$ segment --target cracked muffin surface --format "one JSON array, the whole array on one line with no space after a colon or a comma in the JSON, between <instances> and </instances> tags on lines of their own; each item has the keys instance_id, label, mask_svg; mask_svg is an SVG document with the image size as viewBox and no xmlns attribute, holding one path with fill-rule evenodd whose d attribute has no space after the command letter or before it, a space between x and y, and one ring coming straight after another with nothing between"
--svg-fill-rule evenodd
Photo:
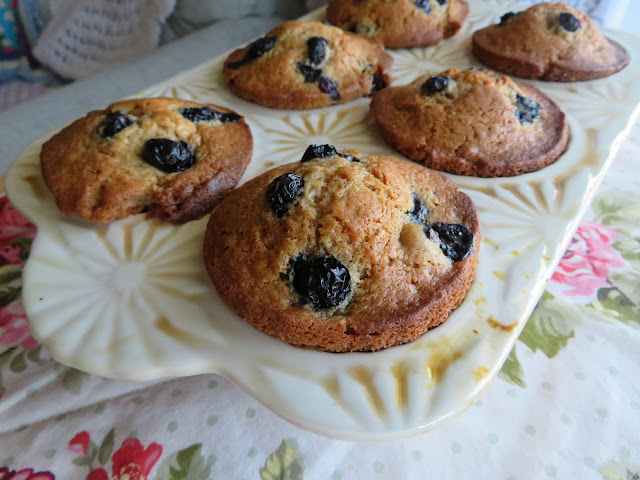
<instances>
[{"instance_id":1,"label":"cracked muffin surface","mask_svg":"<svg viewBox=\"0 0 640 480\"><path fill-rule=\"evenodd\" d=\"M498 24L489 26L474 32L472 39L472 52L484 64L502 72L524 78L552 81L584 81L608 76L624 68L629 63L629 54L621 45L604 37L597 26L587 14L561 2L545 2L533 6L521 12L506 12Z\"/></svg>"},{"instance_id":2,"label":"cracked muffin surface","mask_svg":"<svg viewBox=\"0 0 640 480\"><path fill-rule=\"evenodd\" d=\"M459 31L467 17L469 12L468 4L461 0L376 0L364 2L360 0L332 0L327 7L327 21L345 30L360 34L383 42L386 47L395 48L409 48L435 45L443 39L450 37Z\"/></svg>"},{"instance_id":3,"label":"cracked muffin surface","mask_svg":"<svg viewBox=\"0 0 640 480\"><path fill-rule=\"evenodd\" d=\"M225 81L232 92L241 98L265 106L280 109L307 109L342 103L364 96L371 95L389 84L392 57L385 52L382 44L322 23L295 20L281 24L256 41L231 53L224 63L223 72Z\"/></svg>"},{"instance_id":4,"label":"cracked muffin surface","mask_svg":"<svg viewBox=\"0 0 640 480\"><path fill-rule=\"evenodd\" d=\"M409 158L433 168L455 174L485 177L512 176L540 169L556 160L566 148L569 136L569 129L565 114L549 97L533 86L515 81L506 76L476 69L450 69L435 75L423 75L407 86L388 87L373 98L370 107L374 119L386 141Z\"/></svg>"},{"instance_id":5,"label":"cracked muffin surface","mask_svg":"<svg viewBox=\"0 0 640 480\"><path fill-rule=\"evenodd\" d=\"M376 350L411 341L445 320L462 301L475 275L481 236L476 209L470 198L442 175L414 163L392 157L364 156L356 151L338 151L329 145L311 146L301 161L277 167L248 182L225 199L210 217L204 240L205 266L222 300L242 318L260 330L296 346L335 352Z\"/></svg>"},{"instance_id":6,"label":"cracked muffin surface","mask_svg":"<svg viewBox=\"0 0 640 480\"><path fill-rule=\"evenodd\" d=\"M77 214L88 220L105 223L141 212L174 223L190 221L210 212L217 203L235 187L251 158L253 141L249 127L241 116L226 108L170 98L143 98L116 102L103 110L93 111L64 128L43 145L40 156L43 178L54 196L59 210L68 215Z\"/></svg>"}]
</instances>

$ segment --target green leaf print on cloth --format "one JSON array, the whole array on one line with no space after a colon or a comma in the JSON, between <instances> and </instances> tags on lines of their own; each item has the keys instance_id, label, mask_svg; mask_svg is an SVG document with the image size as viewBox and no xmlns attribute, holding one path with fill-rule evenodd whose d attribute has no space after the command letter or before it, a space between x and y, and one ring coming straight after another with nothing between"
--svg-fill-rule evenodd
<instances>
[{"instance_id":1,"label":"green leaf print on cloth","mask_svg":"<svg viewBox=\"0 0 640 480\"><path fill-rule=\"evenodd\" d=\"M603 480L640 480L640 465L636 462L632 461L627 455L627 457L610 460L597 467L598 472L602 475Z\"/></svg>"},{"instance_id":2,"label":"green leaf print on cloth","mask_svg":"<svg viewBox=\"0 0 640 480\"><path fill-rule=\"evenodd\" d=\"M555 297L548 292L544 292L536 308L525 326L518 339L534 352L540 350L549 358L555 357L561 349L566 348L570 339L576 335L571 325L579 324L581 315L579 307ZM498 375L503 380L526 389L523 369L516 355L516 344L514 346Z\"/></svg>"},{"instance_id":3,"label":"green leaf print on cloth","mask_svg":"<svg viewBox=\"0 0 640 480\"><path fill-rule=\"evenodd\" d=\"M41 346L37 344L33 350L25 350L17 345L11 347L0 353L0 400L5 392L3 373L4 366L7 365L10 372L14 374L20 374L26 370L30 364L42 365L52 360L48 359L40 359Z\"/></svg>"},{"instance_id":4,"label":"green leaf print on cloth","mask_svg":"<svg viewBox=\"0 0 640 480\"><path fill-rule=\"evenodd\" d=\"M105 465L110 458L113 449L113 445L115 433L113 427L106 435L102 441L99 448L86 431L78 433L69 443L69 445L78 445L82 447L83 456L76 457L72 461L73 464L80 467L87 466L90 472L93 470L96 457L100 465Z\"/></svg>"},{"instance_id":5,"label":"green leaf print on cloth","mask_svg":"<svg viewBox=\"0 0 640 480\"><path fill-rule=\"evenodd\" d=\"M625 191L609 191L605 194L597 196L592 207L597 216L597 220L603 224L614 229L618 234L613 246L636 271L640 271L640 196L637 192Z\"/></svg>"},{"instance_id":6,"label":"green leaf print on cloth","mask_svg":"<svg viewBox=\"0 0 640 480\"><path fill-rule=\"evenodd\" d=\"M605 289L599 289L597 297L597 301L590 306L594 309L594 316L598 314L604 315L603 320L616 320L621 322L636 329L640 328L640 306L637 302L640 297L637 286L640 285L640 275L633 273L623 274L611 278L613 287Z\"/></svg>"},{"instance_id":7,"label":"green leaf print on cloth","mask_svg":"<svg viewBox=\"0 0 640 480\"><path fill-rule=\"evenodd\" d=\"M213 464L213 460L205 460L201 452L202 443L198 443L190 446L171 455L164 459L159 466L156 480L209 480Z\"/></svg>"},{"instance_id":8,"label":"green leaf print on cloth","mask_svg":"<svg viewBox=\"0 0 640 480\"><path fill-rule=\"evenodd\" d=\"M568 346L570 339L578 334L585 318L610 323L620 322L633 328L640 329L640 196L631 192L607 192L596 197L593 208L600 223L592 221L583 221L554 272L537 306L518 339L533 352L540 350L550 359ZM501 369L499 377L506 381L525 388L524 370L516 354L516 344Z\"/></svg>"},{"instance_id":9,"label":"green leaf print on cloth","mask_svg":"<svg viewBox=\"0 0 640 480\"><path fill-rule=\"evenodd\" d=\"M0 306L4 307L8 305L12 302L18 299L21 293L22 283L22 265L5 265L0 268Z\"/></svg>"},{"instance_id":10,"label":"green leaf print on cloth","mask_svg":"<svg viewBox=\"0 0 640 480\"><path fill-rule=\"evenodd\" d=\"M526 388L526 384L522 367L516 355L515 344L497 376L506 382L512 383L522 388Z\"/></svg>"},{"instance_id":11,"label":"green leaf print on cloth","mask_svg":"<svg viewBox=\"0 0 640 480\"><path fill-rule=\"evenodd\" d=\"M298 451L297 442L293 439L283 439L277 449L267 457L264 466L259 469L261 480L303 480L303 469L302 458Z\"/></svg>"},{"instance_id":12,"label":"green leaf print on cloth","mask_svg":"<svg viewBox=\"0 0 640 480\"><path fill-rule=\"evenodd\" d=\"M72 394L77 395L81 394L82 387L84 382L90 380L90 374L58 363L55 367L55 371L56 375L59 379L61 384L65 390Z\"/></svg>"},{"instance_id":13,"label":"green leaf print on cloth","mask_svg":"<svg viewBox=\"0 0 640 480\"><path fill-rule=\"evenodd\" d=\"M546 291L520 335L519 340L529 347L534 352L540 350L549 358L555 357L561 349L566 348L569 340L575 336L574 330L569 326L573 323L571 319L580 319L579 307L556 298Z\"/></svg>"}]
</instances>

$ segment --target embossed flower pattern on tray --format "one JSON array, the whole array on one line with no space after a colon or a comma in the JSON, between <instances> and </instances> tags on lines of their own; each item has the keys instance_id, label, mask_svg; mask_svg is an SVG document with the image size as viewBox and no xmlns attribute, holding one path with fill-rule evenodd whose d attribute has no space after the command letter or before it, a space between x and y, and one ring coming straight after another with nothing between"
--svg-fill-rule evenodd
<instances>
[{"instance_id":1,"label":"embossed flower pattern on tray","mask_svg":"<svg viewBox=\"0 0 640 480\"><path fill-rule=\"evenodd\" d=\"M38 303L46 304L47 314L56 319L36 329L37 335L44 341L52 335L64 334L65 348L72 351L95 348L96 343L109 345L114 354L133 345L151 357L158 356L160 345L147 341L151 331L172 332L182 330L179 313L182 308L186 312L203 305L209 290L203 279L199 253L202 239L203 220L177 227L156 220L146 221L143 214L113 223L107 227L93 226L60 225L55 234L66 247L51 255L36 248L33 253L36 270L27 272L27 278L41 293ZM51 279L57 279L55 285L51 285ZM66 292L63 296L56 292Z\"/></svg>"},{"instance_id":2,"label":"embossed flower pattern on tray","mask_svg":"<svg viewBox=\"0 0 640 480\"><path fill-rule=\"evenodd\" d=\"M583 125L588 128L599 129L611 124L616 116L624 115L628 108L629 97L633 97L640 92L636 81L628 76L624 69L619 75L619 81L614 84L605 80L596 80L586 84L575 84L567 85L563 88L555 84L549 85L546 89L550 96L562 106L570 108ZM608 109L601 109L602 104L608 105Z\"/></svg>"},{"instance_id":3,"label":"embossed flower pattern on tray","mask_svg":"<svg viewBox=\"0 0 640 480\"><path fill-rule=\"evenodd\" d=\"M311 144L332 144L339 149L356 149L369 154L391 154L392 150L377 138L375 126L368 115L368 101L359 100L347 108L336 108L323 111L311 111L283 117L276 121L270 117L255 116L253 120L260 128L258 135L263 136L264 152L260 153L271 166L299 160L306 149Z\"/></svg>"},{"instance_id":4,"label":"embossed flower pattern on tray","mask_svg":"<svg viewBox=\"0 0 640 480\"><path fill-rule=\"evenodd\" d=\"M221 97L224 98L226 91L220 69L222 61L214 60L199 66L190 71L155 85L134 96L173 97L205 103L221 101Z\"/></svg>"}]
</instances>

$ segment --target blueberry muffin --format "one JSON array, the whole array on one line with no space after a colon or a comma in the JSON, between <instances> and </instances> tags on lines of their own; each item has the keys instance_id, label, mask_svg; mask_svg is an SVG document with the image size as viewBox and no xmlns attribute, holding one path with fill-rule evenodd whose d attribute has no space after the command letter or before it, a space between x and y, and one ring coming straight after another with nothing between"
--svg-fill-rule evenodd
<instances>
[{"instance_id":1,"label":"blueberry muffin","mask_svg":"<svg viewBox=\"0 0 640 480\"><path fill-rule=\"evenodd\" d=\"M343 29L382 41L386 47L399 48L421 47L435 45L444 38L449 38L461 28L469 13L468 4L462 0L381 0L364 2L360 0L332 0L327 7L327 21Z\"/></svg>"},{"instance_id":2,"label":"blueberry muffin","mask_svg":"<svg viewBox=\"0 0 640 480\"><path fill-rule=\"evenodd\" d=\"M564 82L589 80L608 76L624 68L629 63L629 55L623 47L615 42L604 37L596 25L586 14L563 3L541 3L521 12L508 12L503 15L499 23L476 31L472 37L472 52L483 63L502 72L524 78Z\"/></svg>"},{"instance_id":3,"label":"blueberry muffin","mask_svg":"<svg viewBox=\"0 0 640 480\"><path fill-rule=\"evenodd\" d=\"M487 177L512 176L537 170L555 161L564 150L568 142L569 130L565 114L552 100L535 87L486 71L475 69L462 70L450 69L435 75L421 76L409 85L387 88L373 98L370 107L374 119L387 142L409 158L435 169L460 175Z\"/></svg>"},{"instance_id":4,"label":"blueberry muffin","mask_svg":"<svg viewBox=\"0 0 640 480\"><path fill-rule=\"evenodd\" d=\"M356 98L373 94L389 83L392 58L385 52L382 44L319 22L291 21L280 25L261 38L246 46L231 53L225 62L223 70L225 81L234 94L244 99L269 107L281 109L306 109L347 102Z\"/></svg>"},{"instance_id":5,"label":"blueberry muffin","mask_svg":"<svg viewBox=\"0 0 640 480\"><path fill-rule=\"evenodd\" d=\"M364 156L356 151L337 151L332 145L311 145L299 161L275 168L252 180L228 196L211 215L206 231L204 245L205 266L221 298L242 318L263 332L299 347L336 352L377 350L411 341L444 321L462 301L475 275L481 236L477 212L472 200L444 176L414 163L392 157Z\"/></svg>"},{"instance_id":6,"label":"blueberry muffin","mask_svg":"<svg viewBox=\"0 0 640 480\"><path fill-rule=\"evenodd\" d=\"M251 132L243 117L226 108L169 98L147 98L117 102L100 111L93 111L64 128L43 145L40 156L43 177L61 211L69 215L77 214L88 220L105 223L141 212L174 223L188 222L210 212L217 203L235 187L251 158L253 143Z\"/></svg>"}]
</instances>

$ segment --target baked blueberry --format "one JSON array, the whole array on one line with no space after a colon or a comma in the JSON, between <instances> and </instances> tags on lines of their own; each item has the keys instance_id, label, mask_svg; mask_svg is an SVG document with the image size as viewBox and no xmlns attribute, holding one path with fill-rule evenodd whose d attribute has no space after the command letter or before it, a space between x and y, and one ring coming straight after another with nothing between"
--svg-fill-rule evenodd
<instances>
[{"instance_id":1,"label":"baked blueberry","mask_svg":"<svg viewBox=\"0 0 640 480\"><path fill-rule=\"evenodd\" d=\"M432 95L440 92L444 90L447 86L449 82L449 78L445 76L440 75L436 75L429 78L423 83L422 88L423 93L428 95Z\"/></svg>"},{"instance_id":2,"label":"baked blueberry","mask_svg":"<svg viewBox=\"0 0 640 480\"><path fill-rule=\"evenodd\" d=\"M581 24L577 17L572 14L568 12L563 12L559 14L558 21L561 27L567 31L574 32L578 30L581 26Z\"/></svg>"},{"instance_id":3,"label":"baked blueberry","mask_svg":"<svg viewBox=\"0 0 640 480\"><path fill-rule=\"evenodd\" d=\"M307 41L309 62L312 65L317 65L321 64L324 60L326 55L326 48L328 45L328 40L322 37L312 37Z\"/></svg>"},{"instance_id":4,"label":"baked blueberry","mask_svg":"<svg viewBox=\"0 0 640 480\"><path fill-rule=\"evenodd\" d=\"M411 223L424 224L430 212L430 210L425 206L420 198L416 196L413 196L413 200L414 204L413 209L406 213L409 215Z\"/></svg>"},{"instance_id":5,"label":"baked blueberry","mask_svg":"<svg viewBox=\"0 0 640 480\"><path fill-rule=\"evenodd\" d=\"M376 21L373 25L369 24L359 24L357 23L351 24L347 30L354 33L365 35L372 35L380 29L380 24Z\"/></svg>"},{"instance_id":6,"label":"baked blueberry","mask_svg":"<svg viewBox=\"0 0 640 480\"><path fill-rule=\"evenodd\" d=\"M499 25L504 25L508 23L508 21L515 17L519 15L520 12L508 12L501 16L500 20Z\"/></svg>"},{"instance_id":7,"label":"baked blueberry","mask_svg":"<svg viewBox=\"0 0 640 480\"><path fill-rule=\"evenodd\" d=\"M304 186L304 179L298 175L287 173L275 178L268 187L266 192L267 200L273 213L280 219L286 212L290 203L296 198L302 194L302 190Z\"/></svg>"},{"instance_id":8,"label":"baked blueberry","mask_svg":"<svg viewBox=\"0 0 640 480\"><path fill-rule=\"evenodd\" d=\"M298 69L304 76L305 82L310 83L316 83L322 74L322 70L318 69L306 64L300 62L296 64Z\"/></svg>"},{"instance_id":9,"label":"baked blueberry","mask_svg":"<svg viewBox=\"0 0 640 480\"><path fill-rule=\"evenodd\" d=\"M185 108L181 109L181 115L186 119L192 122L205 121L213 121L218 118L217 114L219 113L212 109L207 107L201 108Z\"/></svg>"},{"instance_id":10,"label":"baked blueberry","mask_svg":"<svg viewBox=\"0 0 640 480\"><path fill-rule=\"evenodd\" d=\"M441 251L454 262L463 260L472 251L474 240L474 236L470 230L463 225L455 224L451 224L439 222L425 226L425 232L428 237L433 239L433 231L438 236Z\"/></svg>"},{"instance_id":11,"label":"baked blueberry","mask_svg":"<svg viewBox=\"0 0 640 480\"><path fill-rule=\"evenodd\" d=\"M515 114L521 124L526 123L532 123L535 119L539 118L542 107L537 101L531 98L524 97L519 94L516 94Z\"/></svg>"},{"instance_id":12,"label":"baked blueberry","mask_svg":"<svg viewBox=\"0 0 640 480\"><path fill-rule=\"evenodd\" d=\"M333 256L322 256L310 260L304 257L298 257L293 261L290 274L293 288L304 303L309 304L317 309L324 309L337 306L342 303L351 291L351 277L348 269Z\"/></svg>"},{"instance_id":13,"label":"baked blueberry","mask_svg":"<svg viewBox=\"0 0 640 480\"><path fill-rule=\"evenodd\" d=\"M369 96L373 96L374 95L381 90L387 87L387 83L385 81L380 75L374 73L373 77L372 88L369 94Z\"/></svg>"},{"instance_id":14,"label":"baked blueberry","mask_svg":"<svg viewBox=\"0 0 640 480\"><path fill-rule=\"evenodd\" d=\"M337 92L338 83L330 79L324 75L321 75L318 81L318 86L320 90L324 93L329 94L332 100L336 101L340 100L341 97L338 91Z\"/></svg>"},{"instance_id":15,"label":"baked blueberry","mask_svg":"<svg viewBox=\"0 0 640 480\"><path fill-rule=\"evenodd\" d=\"M183 141L175 141L164 138L154 138L147 141L143 147L142 158L151 165L166 173L182 172L196 164L196 157L188 144Z\"/></svg>"},{"instance_id":16,"label":"baked blueberry","mask_svg":"<svg viewBox=\"0 0 640 480\"><path fill-rule=\"evenodd\" d=\"M318 145L312 144L307 148L302 157L300 163L312 160L316 158L324 158L337 155L338 154L334 146L329 144Z\"/></svg>"},{"instance_id":17,"label":"baked blueberry","mask_svg":"<svg viewBox=\"0 0 640 480\"><path fill-rule=\"evenodd\" d=\"M440 75L436 75L427 79L423 84L421 88L422 92L427 95L433 95L442 91L446 88L449 82L449 78L445 76Z\"/></svg>"},{"instance_id":18,"label":"baked blueberry","mask_svg":"<svg viewBox=\"0 0 640 480\"><path fill-rule=\"evenodd\" d=\"M223 113L215 110L209 107L197 108L188 108L188 107L180 110L181 115L186 119L192 122L220 120L222 123L231 122L239 120L241 116L233 112Z\"/></svg>"},{"instance_id":19,"label":"baked blueberry","mask_svg":"<svg viewBox=\"0 0 640 480\"><path fill-rule=\"evenodd\" d=\"M132 119L119 111L108 112L98 127L98 132L102 138L108 138L112 137L119 132L134 123Z\"/></svg>"},{"instance_id":20,"label":"baked blueberry","mask_svg":"<svg viewBox=\"0 0 640 480\"><path fill-rule=\"evenodd\" d=\"M350 162L360 162L360 159L357 157L349 155L345 153L339 152L337 152L337 155L348 160Z\"/></svg>"},{"instance_id":21,"label":"baked blueberry","mask_svg":"<svg viewBox=\"0 0 640 480\"><path fill-rule=\"evenodd\" d=\"M238 114L234 112L229 112L225 113L216 111L218 115L218 119L223 123L232 122L238 121L242 117Z\"/></svg>"},{"instance_id":22,"label":"baked blueberry","mask_svg":"<svg viewBox=\"0 0 640 480\"><path fill-rule=\"evenodd\" d=\"M414 6L422 10L426 13L428 14L432 11L431 10L430 0L417 0L414 2Z\"/></svg>"},{"instance_id":23,"label":"baked blueberry","mask_svg":"<svg viewBox=\"0 0 640 480\"><path fill-rule=\"evenodd\" d=\"M231 69L237 69L250 62L262 56L269 51L275 46L276 41L275 37L266 36L256 40L251 45L244 58L239 61L230 63L226 66Z\"/></svg>"},{"instance_id":24,"label":"baked blueberry","mask_svg":"<svg viewBox=\"0 0 640 480\"><path fill-rule=\"evenodd\" d=\"M427 14L431 13L431 9L430 0L416 0L413 5L422 10ZM445 4L447 0L436 0L439 5L441 6Z\"/></svg>"}]
</instances>

